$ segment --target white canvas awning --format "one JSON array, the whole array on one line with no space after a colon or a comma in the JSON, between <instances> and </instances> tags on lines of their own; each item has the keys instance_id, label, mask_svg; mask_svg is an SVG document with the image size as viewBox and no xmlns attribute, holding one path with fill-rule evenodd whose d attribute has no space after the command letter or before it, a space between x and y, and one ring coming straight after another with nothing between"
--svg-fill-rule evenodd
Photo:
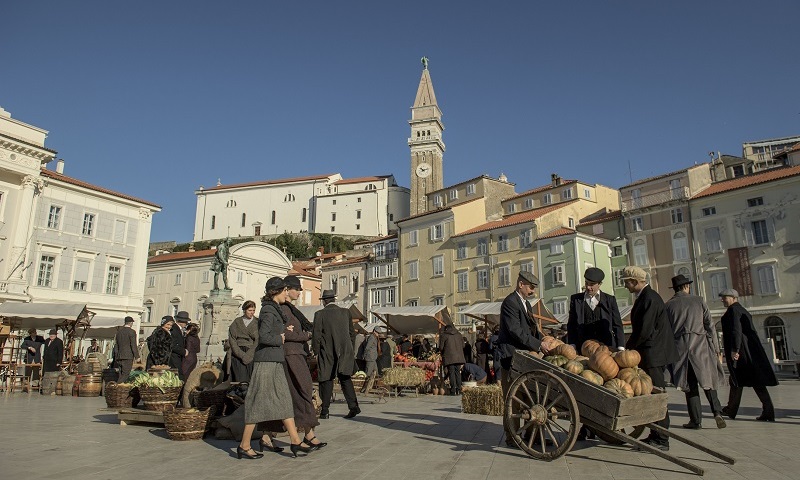
<instances>
[{"instance_id":1,"label":"white canvas awning","mask_svg":"<svg viewBox=\"0 0 800 480\"><path fill-rule=\"evenodd\" d=\"M366 318L357 306L355 301L340 301L338 302L334 302L335 305L349 310L351 314L351 318L357 320L364 321ZM313 323L315 313L323 309L323 305L302 305L304 306L296 306L306 317L309 321Z\"/></svg>"},{"instance_id":2,"label":"white canvas awning","mask_svg":"<svg viewBox=\"0 0 800 480\"><path fill-rule=\"evenodd\" d=\"M443 305L430 306L382 307L373 309L371 313L383 320L388 327L399 334L428 334L437 333L442 326L452 323L449 312L444 304Z\"/></svg>"},{"instance_id":3,"label":"white canvas awning","mask_svg":"<svg viewBox=\"0 0 800 480\"><path fill-rule=\"evenodd\" d=\"M359 333L368 334L373 332L377 328L386 330L388 327L383 321L379 320L374 322L369 323L362 321L355 324L355 328ZM381 331L379 329L379 334ZM382 333L386 333L385 331Z\"/></svg>"},{"instance_id":4,"label":"white canvas awning","mask_svg":"<svg viewBox=\"0 0 800 480\"><path fill-rule=\"evenodd\" d=\"M10 325L12 329L23 329L34 328L40 330L71 325L79 326L88 325L94 313L87 310L85 304L65 303L21 303L7 302L0 305L0 316L4 324Z\"/></svg>"},{"instance_id":5,"label":"white canvas awning","mask_svg":"<svg viewBox=\"0 0 800 480\"><path fill-rule=\"evenodd\" d=\"M94 338L101 339L114 338L118 329L123 326L123 321L124 317L101 316L97 315L92 318L91 323L85 333L84 338Z\"/></svg>"},{"instance_id":6,"label":"white canvas awning","mask_svg":"<svg viewBox=\"0 0 800 480\"><path fill-rule=\"evenodd\" d=\"M458 312L460 313L492 325L499 325L502 302L483 302L470 305ZM529 301L532 307L534 315L544 324L554 324L566 322L566 316L562 322L558 317L553 315L543 302L538 297Z\"/></svg>"}]
</instances>

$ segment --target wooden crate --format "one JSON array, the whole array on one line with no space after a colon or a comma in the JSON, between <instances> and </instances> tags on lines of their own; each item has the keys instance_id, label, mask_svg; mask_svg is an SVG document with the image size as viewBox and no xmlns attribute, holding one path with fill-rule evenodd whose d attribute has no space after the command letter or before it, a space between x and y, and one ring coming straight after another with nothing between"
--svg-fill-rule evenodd
<instances>
[{"instance_id":1,"label":"wooden crate","mask_svg":"<svg viewBox=\"0 0 800 480\"><path fill-rule=\"evenodd\" d=\"M517 351L513 359L512 370L512 378L517 378L520 374L536 370L544 370L554 374L564 381L571 391L578 404L580 416L596 424L612 430L616 430L627 427L641 425L661 420L666 416L667 410L668 394L663 392L649 395L629 398L622 398L604 387L596 385L581 377L549 363L526 352Z\"/></svg>"},{"instance_id":2,"label":"wooden crate","mask_svg":"<svg viewBox=\"0 0 800 480\"><path fill-rule=\"evenodd\" d=\"M148 410L129 408L124 408L119 410L118 415L118 419L122 427L130 423L150 423L164 425L165 422L163 412L159 411Z\"/></svg>"}]
</instances>

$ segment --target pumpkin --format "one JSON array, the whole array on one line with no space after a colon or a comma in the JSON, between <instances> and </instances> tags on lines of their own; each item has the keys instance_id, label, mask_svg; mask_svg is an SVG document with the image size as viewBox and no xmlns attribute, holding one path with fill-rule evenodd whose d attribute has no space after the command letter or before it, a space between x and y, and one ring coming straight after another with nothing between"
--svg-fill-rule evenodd
<instances>
[{"instance_id":1,"label":"pumpkin","mask_svg":"<svg viewBox=\"0 0 800 480\"><path fill-rule=\"evenodd\" d=\"M577 353L574 347L568 344L561 344L549 351L550 354L555 355L560 355L565 357L570 360L577 358Z\"/></svg>"},{"instance_id":2,"label":"pumpkin","mask_svg":"<svg viewBox=\"0 0 800 480\"><path fill-rule=\"evenodd\" d=\"M588 368L588 357L580 355L573 360L580 362L583 366L584 368Z\"/></svg>"},{"instance_id":3,"label":"pumpkin","mask_svg":"<svg viewBox=\"0 0 800 480\"><path fill-rule=\"evenodd\" d=\"M611 355L605 351L602 350L592 355L589 359L589 367L603 377L603 379L607 381L616 377L619 371L619 367Z\"/></svg>"},{"instance_id":4,"label":"pumpkin","mask_svg":"<svg viewBox=\"0 0 800 480\"><path fill-rule=\"evenodd\" d=\"M628 368L637 367L641 360L640 354L635 350L625 350L617 352L612 355L614 359L621 369Z\"/></svg>"},{"instance_id":5,"label":"pumpkin","mask_svg":"<svg viewBox=\"0 0 800 480\"><path fill-rule=\"evenodd\" d=\"M590 357L599 350L609 351L608 347L602 343L596 340L591 339L585 341L581 347L581 352L583 356Z\"/></svg>"},{"instance_id":6,"label":"pumpkin","mask_svg":"<svg viewBox=\"0 0 800 480\"><path fill-rule=\"evenodd\" d=\"M563 368L568 371L574 374L579 375L584 371L584 367L582 363L574 360L571 360L565 364Z\"/></svg>"},{"instance_id":7,"label":"pumpkin","mask_svg":"<svg viewBox=\"0 0 800 480\"><path fill-rule=\"evenodd\" d=\"M597 373L591 370L585 369L580 374L581 377L594 384L599 386L603 386L603 378Z\"/></svg>"},{"instance_id":8,"label":"pumpkin","mask_svg":"<svg viewBox=\"0 0 800 480\"><path fill-rule=\"evenodd\" d=\"M608 389L620 396L627 398L633 397L634 393L632 387L628 383L621 379L617 378L612 379L607 381L603 386Z\"/></svg>"},{"instance_id":9,"label":"pumpkin","mask_svg":"<svg viewBox=\"0 0 800 480\"><path fill-rule=\"evenodd\" d=\"M546 336L542 338L541 343L544 350L548 352L564 342L555 338L551 336Z\"/></svg>"},{"instance_id":10,"label":"pumpkin","mask_svg":"<svg viewBox=\"0 0 800 480\"><path fill-rule=\"evenodd\" d=\"M561 355L550 355L552 356L547 356L542 359L558 367L562 367L568 363L569 359Z\"/></svg>"},{"instance_id":11,"label":"pumpkin","mask_svg":"<svg viewBox=\"0 0 800 480\"><path fill-rule=\"evenodd\" d=\"M651 377L642 370L636 367L621 369L616 378L623 380L629 384L633 390L634 396L650 395L652 393L653 385Z\"/></svg>"}]
</instances>

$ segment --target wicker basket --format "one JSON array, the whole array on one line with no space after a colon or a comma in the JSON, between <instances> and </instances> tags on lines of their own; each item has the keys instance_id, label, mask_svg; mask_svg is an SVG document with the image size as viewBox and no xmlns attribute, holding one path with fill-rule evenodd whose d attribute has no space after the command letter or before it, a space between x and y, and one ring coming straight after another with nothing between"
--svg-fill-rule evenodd
<instances>
[{"instance_id":1,"label":"wicker basket","mask_svg":"<svg viewBox=\"0 0 800 480\"><path fill-rule=\"evenodd\" d=\"M181 441L202 439L204 435L209 422L209 416L214 411L214 407L203 410L196 410L185 408L169 407L164 410L164 417L165 427L168 435L171 440Z\"/></svg>"},{"instance_id":2,"label":"wicker basket","mask_svg":"<svg viewBox=\"0 0 800 480\"><path fill-rule=\"evenodd\" d=\"M108 408L128 408L132 407L133 398L131 394L131 386L125 384L121 385L114 382L108 382L105 387L105 397Z\"/></svg>"},{"instance_id":3,"label":"wicker basket","mask_svg":"<svg viewBox=\"0 0 800 480\"><path fill-rule=\"evenodd\" d=\"M190 401L193 406L198 409L203 410L214 407L214 411L213 415L222 416L224 409L227 396L227 389L218 389L214 390L208 389L209 390L195 391L190 394Z\"/></svg>"},{"instance_id":4,"label":"wicker basket","mask_svg":"<svg viewBox=\"0 0 800 480\"><path fill-rule=\"evenodd\" d=\"M181 393L182 387L166 387L163 392L159 387L139 386L139 392L144 408L148 410L159 411L164 411L168 408L176 405Z\"/></svg>"}]
</instances>

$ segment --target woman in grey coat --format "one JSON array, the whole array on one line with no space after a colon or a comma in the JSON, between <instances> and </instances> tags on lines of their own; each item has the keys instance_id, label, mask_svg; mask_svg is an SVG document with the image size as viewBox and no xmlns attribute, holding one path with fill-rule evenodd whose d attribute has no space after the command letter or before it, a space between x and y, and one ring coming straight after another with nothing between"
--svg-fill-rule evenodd
<instances>
[{"instance_id":1,"label":"woman in grey coat","mask_svg":"<svg viewBox=\"0 0 800 480\"><path fill-rule=\"evenodd\" d=\"M291 439L290 449L295 458L298 451L307 453L317 448L303 446L295 425L292 400L283 364L285 360L283 345L285 338L284 330L293 331L293 326L285 326L286 319L279 306L287 300L287 290L285 282L279 277L272 277L267 282L265 288L266 294L262 299L262 305L258 320L259 337L254 357L254 364L250 382L245 400L245 425L241 442L237 449L237 458L261 458L264 454L256 453L251 447L250 442L257 423L281 420ZM260 441L261 451L265 447L275 452L273 445Z\"/></svg>"},{"instance_id":2,"label":"woman in grey coat","mask_svg":"<svg viewBox=\"0 0 800 480\"><path fill-rule=\"evenodd\" d=\"M235 319L231 324L229 328L230 364L231 375L233 382L249 382L252 373L255 350L258 339L258 322L255 317L256 305L252 300L246 300L242 306L243 315Z\"/></svg>"}]
</instances>

